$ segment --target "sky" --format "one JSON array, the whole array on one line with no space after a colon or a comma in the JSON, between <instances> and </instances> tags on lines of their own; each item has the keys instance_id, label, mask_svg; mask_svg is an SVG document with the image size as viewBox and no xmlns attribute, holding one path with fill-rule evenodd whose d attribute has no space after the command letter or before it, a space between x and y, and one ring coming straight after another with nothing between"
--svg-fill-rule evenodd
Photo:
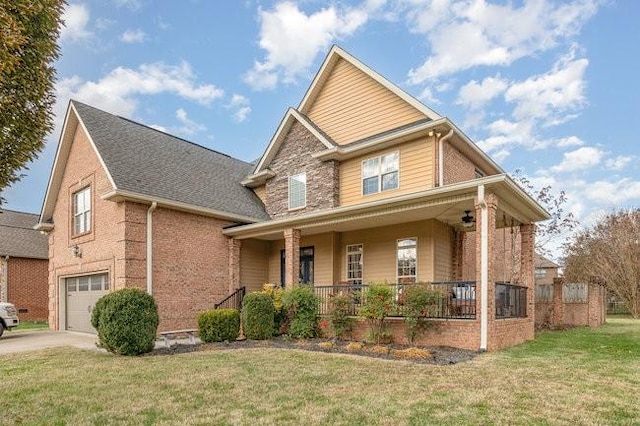
<instances>
[{"instance_id":1,"label":"sky","mask_svg":"<svg viewBox=\"0 0 640 426\"><path fill-rule=\"evenodd\" d=\"M56 126L39 158L28 166L22 181L4 191L5 208L40 213L69 98L75 99L247 161L259 159L289 106L297 106L332 44L338 45L440 114L448 117L509 173L520 170L537 186L549 185L568 194L566 207L584 226L592 223L609 210L640 206L639 130L640 94L640 2L632 0L540 0L520 1L476 0L250 1L179 1L124 0L68 1L60 40L61 56L56 65Z\"/></svg>"}]
</instances>

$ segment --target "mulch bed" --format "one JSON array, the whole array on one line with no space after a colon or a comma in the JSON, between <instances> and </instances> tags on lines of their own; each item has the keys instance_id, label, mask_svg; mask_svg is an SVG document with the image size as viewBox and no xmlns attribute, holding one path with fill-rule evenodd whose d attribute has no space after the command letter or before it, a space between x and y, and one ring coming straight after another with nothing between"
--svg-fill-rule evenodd
<instances>
[{"instance_id":1,"label":"mulch bed","mask_svg":"<svg viewBox=\"0 0 640 426\"><path fill-rule=\"evenodd\" d=\"M294 349L328 353L338 353L392 360L401 360L424 364L447 365L468 361L477 355L476 351L467 350L449 347L412 347L397 344L375 345L347 341L323 339L305 339L297 340L282 335L265 341L247 340L228 342L187 344L175 343L169 348L156 348L148 356L170 355L202 351L227 350L259 348Z\"/></svg>"}]
</instances>

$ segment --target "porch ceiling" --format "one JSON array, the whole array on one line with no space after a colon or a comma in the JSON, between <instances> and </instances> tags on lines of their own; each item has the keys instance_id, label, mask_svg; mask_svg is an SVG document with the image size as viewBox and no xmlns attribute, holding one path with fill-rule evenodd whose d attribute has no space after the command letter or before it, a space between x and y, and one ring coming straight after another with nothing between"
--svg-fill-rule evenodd
<instances>
[{"instance_id":1,"label":"porch ceiling","mask_svg":"<svg viewBox=\"0 0 640 426\"><path fill-rule=\"evenodd\" d=\"M549 214L505 175L495 175L457 184L434 188L410 195L394 197L384 200L320 211L279 219L229 228L223 232L227 235L239 239L253 238L267 240L278 240L283 238L283 230L290 228L300 229L303 236L329 232L342 232L366 229L431 219L435 219L462 229L461 218L468 209L475 218L474 204L478 186L485 185L485 192L495 194L498 198L497 227L502 227L534 222L547 219ZM474 226L468 230L475 230Z\"/></svg>"}]
</instances>

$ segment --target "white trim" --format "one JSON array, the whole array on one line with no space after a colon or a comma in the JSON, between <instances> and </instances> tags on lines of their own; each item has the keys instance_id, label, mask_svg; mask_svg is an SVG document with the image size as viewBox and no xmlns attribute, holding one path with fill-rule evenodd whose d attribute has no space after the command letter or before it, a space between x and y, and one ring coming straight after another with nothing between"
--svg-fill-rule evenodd
<instances>
[{"instance_id":1,"label":"white trim","mask_svg":"<svg viewBox=\"0 0 640 426\"><path fill-rule=\"evenodd\" d=\"M220 218L238 222L255 223L261 220L247 216L237 215L222 211L193 205L181 202L134 192L125 190L114 190L102 195L100 199L118 202L126 199L138 202L150 203L157 202L159 207L170 208L176 210L185 211L202 215Z\"/></svg>"},{"instance_id":2,"label":"white trim","mask_svg":"<svg viewBox=\"0 0 640 426\"><path fill-rule=\"evenodd\" d=\"M58 305L57 309L58 313L58 330L63 331L67 331L67 302L66 279L80 277L105 274L106 273L109 285L109 294L115 290L115 282L111 280L114 279L111 275L110 269L101 269L96 271L72 273L67 275L58 275Z\"/></svg>"},{"instance_id":3,"label":"white trim","mask_svg":"<svg viewBox=\"0 0 640 426\"><path fill-rule=\"evenodd\" d=\"M353 243L351 244L345 244L345 281L349 284L349 253L350 255L349 248L351 246L360 246L361 248L361 277L362 284L364 284L364 243Z\"/></svg>"},{"instance_id":4,"label":"white trim","mask_svg":"<svg viewBox=\"0 0 640 426\"><path fill-rule=\"evenodd\" d=\"M146 236L146 279L147 293L151 295L153 294L153 213L157 206L157 202L153 201L151 205L147 211Z\"/></svg>"},{"instance_id":5,"label":"white trim","mask_svg":"<svg viewBox=\"0 0 640 426\"><path fill-rule=\"evenodd\" d=\"M478 185L478 204L481 209L481 218L480 235L481 239L480 268L480 273L481 277L480 282L481 287L480 314L480 351L486 351L488 347L488 319L489 315L488 308L488 284L488 220L488 209L485 200L485 189L484 185Z\"/></svg>"},{"instance_id":6,"label":"white trim","mask_svg":"<svg viewBox=\"0 0 640 426\"><path fill-rule=\"evenodd\" d=\"M302 172L294 175L288 176L288 185L287 189L288 195L288 210L293 211L302 209L306 208L307 204L307 172ZM304 203L301 205L292 207L291 204L292 187L291 184L292 180L301 176L305 177L304 178Z\"/></svg>"},{"instance_id":7,"label":"white trim","mask_svg":"<svg viewBox=\"0 0 640 426\"><path fill-rule=\"evenodd\" d=\"M300 123L317 139L328 149L332 149L336 146L316 129L307 118L302 116L299 112L292 108L289 108L285 114L264 153L254 170L253 174L243 181L243 184L248 181L252 181L254 177L264 170L272 160L292 125L294 119Z\"/></svg>"},{"instance_id":8,"label":"white trim","mask_svg":"<svg viewBox=\"0 0 640 426\"><path fill-rule=\"evenodd\" d=\"M327 78L340 58L348 62L416 109L432 119L439 119L440 115L420 102L415 98L384 77L338 46L334 45L330 50L299 105L298 110L304 114L308 113L311 106L316 98Z\"/></svg>"},{"instance_id":9,"label":"white trim","mask_svg":"<svg viewBox=\"0 0 640 426\"><path fill-rule=\"evenodd\" d=\"M419 282L418 277L418 236L414 237L405 237L396 239L396 245L395 249L396 253L395 262L395 266L396 284L400 284L400 277L398 274L398 248L399 250L398 242L404 240L411 240L411 239L415 240L415 255L416 253L415 262L415 283ZM408 276L403 276L406 277Z\"/></svg>"}]
</instances>

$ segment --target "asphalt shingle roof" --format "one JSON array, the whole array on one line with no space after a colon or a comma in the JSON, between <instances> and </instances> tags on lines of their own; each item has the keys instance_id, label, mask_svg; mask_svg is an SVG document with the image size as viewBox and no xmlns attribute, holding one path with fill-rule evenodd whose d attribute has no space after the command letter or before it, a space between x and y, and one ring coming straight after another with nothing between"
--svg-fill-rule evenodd
<instances>
[{"instance_id":1,"label":"asphalt shingle roof","mask_svg":"<svg viewBox=\"0 0 640 426\"><path fill-rule=\"evenodd\" d=\"M180 202L264 221L269 218L259 198L250 190L239 183L252 172L254 166L245 162L121 117L116 116L79 102L72 102L91 137L118 189Z\"/></svg>"},{"instance_id":2,"label":"asphalt shingle roof","mask_svg":"<svg viewBox=\"0 0 640 426\"><path fill-rule=\"evenodd\" d=\"M534 263L535 267L540 268L557 268L560 266L559 265L545 257L537 253L535 253L534 259Z\"/></svg>"},{"instance_id":3,"label":"asphalt shingle roof","mask_svg":"<svg viewBox=\"0 0 640 426\"><path fill-rule=\"evenodd\" d=\"M37 224L39 219L39 215L8 210L0 210L0 255L4 256L28 258L43 259L48 259L48 237L33 229L33 226Z\"/></svg>"}]
</instances>

